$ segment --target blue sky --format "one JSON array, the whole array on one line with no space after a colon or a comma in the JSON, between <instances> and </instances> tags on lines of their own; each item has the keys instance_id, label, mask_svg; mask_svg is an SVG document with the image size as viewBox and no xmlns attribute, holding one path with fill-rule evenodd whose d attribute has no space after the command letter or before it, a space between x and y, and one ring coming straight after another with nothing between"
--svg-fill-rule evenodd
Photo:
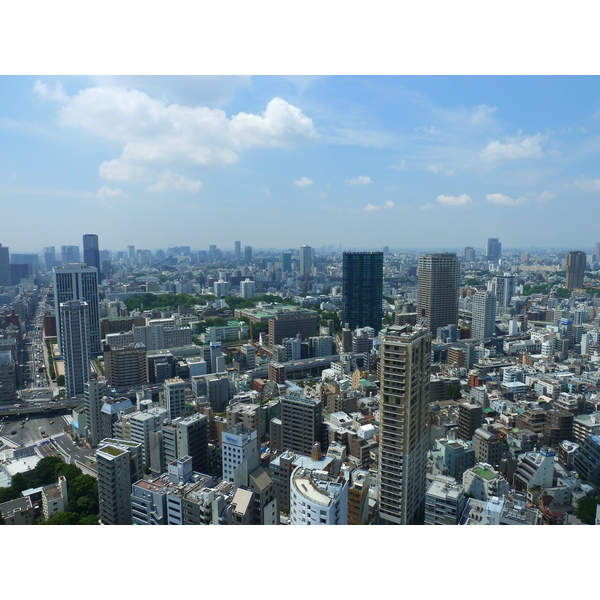
<instances>
[{"instance_id":1,"label":"blue sky","mask_svg":"<svg viewBox=\"0 0 600 600\"><path fill-rule=\"evenodd\" d=\"M231 249L235 239L258 248L297 247L302 244L373 248L389 247L482 248L488 237L499 237L505 248L560 247L590 250L600 238L598 227L600 188L600 84L597 76L374 76L106 77L1 76L0 83L0 201L3 211L0 242L15 252L38 251L45 245L80 244L83 233L98 233L101 248L122 249L128 244L151 249L181 244L202 250L212 244Z\"/></svg>"}]
</instances>

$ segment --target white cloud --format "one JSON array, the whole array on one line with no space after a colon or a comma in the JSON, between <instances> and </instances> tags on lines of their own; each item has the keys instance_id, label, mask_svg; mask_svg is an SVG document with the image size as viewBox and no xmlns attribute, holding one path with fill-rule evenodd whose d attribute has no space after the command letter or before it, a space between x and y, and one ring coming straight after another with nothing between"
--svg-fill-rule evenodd
<instances>
[{"instance_id":1,"label":"white cloud","mask_svg":"<svg viewBox=\"0 0 600 600\"><path fill-rule=\"evenodd\" d=\"M497 107L491 107L483 104L475 107L475 111L471 117L471 123L475 125L486 125L491 123L493 114L497 111Z\"/></svg>"},{"instance_id":2,"label":"white cloud","mask_svg":"<svg viewBox=\"0 0 600 600\"><path fill-rule=\"evenodd\" d=\"M58 101L62 103L68 102L69 96L64 91L62 83L58 82L53 88L44 83L39 80L37 80L32 90L42 98Z\"/></svg>"},{"instance_id":3,"label":"white cloud","mask_svg":"<svg viewBox=\"0 0 600 600\"><path fill-rule=\"evenodd\" d=\"M444 206L457 207L464 206L470 204L472 200L469 195L463 194L459 196L440 195L436 198L436 202L440 205Z\"/></svg>"},{"instance_id":4,"label":"white cloud","mask_svg":"<svg viewBox=\"0 0 600 600\"><path fill-rule=\"evenodd\" d=\"M486 201L493 204L501 206L515 206L526 203L527 199L524 197L512 198L503 194L495 193L491 194L486 194Z\"/></svg>"},{"instance_id":5,"label":"white cloud","mask_svg":"<svg viewBox=\"0 0 600 600\"><path fill-rule=\"evenodd\" d=\"M537 134L532 136L525 136L521 134L514 137L507 137L504 142L493 140L482 150L480 154L483 159L490 161L509 160L527 158L538 158L544 155L542 143L547 140L548 135Z\"/></svg>"},{"instance_id":6,"label":"white cloud","mask_svg":"<svg viewBox=\"0 0 600 600\"><path fill-rule=\"evenodd\" d=\"M400 159L398 163L394 165L391 165L391 168L397 170L404 170L407 168L407 164L405 159Z\"/></svg>"},{"instance_id":7,"label":"white cloud","mask_svg":"<svg viewBox=\"0 0 600 600\"><path fill-rule=\"evenodd\" d=\"M438 135L442 133L442 131L438 128L434 126L421 126L414 129L418 133L423 133L431 135Z\"/></svg>"},{"instance_id":8,"label":"white cloud","mask_svg":"<svg viewBox=\"0 0 600 600\"><path fill-rule=\"evenodd\" d=\"M307 177L302 177L301 179L297 180L294 181L295 185L299 187L304 187L312 185L314 182L313 180Z\"/></svg>"},{"instance_id":9,"label":"white cloud","mask_svg":"<svg viewBox=\"0 0 600 600\"><path fill-rule=\"evenodd\" d=\"M373 211L377 211L385 209L389 209L394 207L394 202L392 201L387 201L380 205L375 205L370 203L365 206L363 210L369 212Z\"/></svg>"},{"instance_id":10,"label":"white cloud","mask_svg":"<svg viewBox=\"0 0 600 600\"><path fill-rule=\"evenodd\" d=\"M146 190L152 193L161 193L174 191L181 192L187 192L192 193L197 192L204 186L203 182L189 179L181 175L170 172L166 172L160 175L159 182L147 186Z\"/></svg>"},{"instance_id":11,"label":"white cloud","mask_svg":"<svg viewBox=\"0 0 600 600\"><path fill-rule=\"evenodd\" d=\"M95 195L96 200L102 200L115 199L121 197L127 197L127 194L124 194L122 190L115 188L111 188L107 186L102 186Z\"/></svg>"},{"instance_id":12,"label":"white cloud","mask_svg":"<svg viewBox=\"0 0 600 600\"><path fill-rule=\"evenodd\" d=\"M439 164L427 165L425 169L431 172L438 174L442 174L446 176L450 176L454 174L454 171L445 167L442 163L437 163Z\"/></svg>"},{"instance_id":13,"label":"white cloud","mask_svg":"<svg viewBox=\"0 0 600 600\"><path fill-rule=\"evenodd\" d=\"M600 192L600 179L589 179L585 180L580 180L566 185L569 187L574 187L583 191L590 192Z\"/></svg>"},{"instance_id":14,"label":"white cloud","mask_svg":"<svg viewBox=\"0 0 600 600\"><path fill-rule=\"evenodd\" d=\"M365 176L359 175L358 177L346 180L346 183L352 185L370 184L373 183L373 182L370 176Z\"/></svg>"},{"instance_id":15,"label":"white cloud","mask_svg":"<svg viewBox=\"0 0 600 600\"><path fill-rule=\"evenodd\" d=\"M60 111L60 119L63 125L81 128L94 135L123 144L121 156L105 162L100 167L100 176L110 181L148 180L149 173L164 168L175 170L187 167L223 166L237 162L242 151L255 147L288 147L317 137L312 121L298 108L277 97L272 99L261 114L239 113L230 117L222 110L199 106L186 106L152 98L142 91L120 87L98 86L81 90L74 96L68 97ZM37 92L44 97L52 97L47 85L39 83Z\"/></svg>"}]
</instances>

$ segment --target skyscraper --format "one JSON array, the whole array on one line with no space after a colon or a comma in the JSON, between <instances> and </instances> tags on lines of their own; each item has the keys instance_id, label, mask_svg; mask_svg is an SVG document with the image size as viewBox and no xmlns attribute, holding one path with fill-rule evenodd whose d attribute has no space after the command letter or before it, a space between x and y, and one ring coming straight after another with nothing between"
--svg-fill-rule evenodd
<instances>
[{"instance_id":1,"label":"skyscraper","mask_svg":"<svg viewBox=\"0 0 600 600\"><path fill-rule=\"evenodd\" d=\"M57 265L56 258L55 246L50 247L44 247L43 252L46 271L50 271Z\"/></svg>"},{"instance_id":2,"label":"skyscraper","mask_svg":"<svg viewBox=\"0 0 600 600\"><path fill-rule=\"evenodd\" d=\"M236 263L242 262L241 261L241 242L239 241L235 241L234 260L235 258Z\"/></svg>"},{"instance_id":3,"label":"skyscraper","mask_svg":"<svg viewBox=\"0 0 600 600\"><path fill-rule=\"evenodd\" d=\"M379 444L380 458L378 480L380 522L388 524L413 524L423 511L426 488L430 367L431 357L431 336L425 328L405 325L388 327L382 339L380 370L380 427Z\"/></svg>"},{"instance_id":4,"label":"skyscraper","mask_svg":"<svg viewBox=\"0 0 600 600\"><path fill-rule=\"evenodd\" d=\"M244 251L244 262L247 264L251 264L253 260L252 246L245 246Z\"/></svg>"},{"instance_id":5,"label":"skyscraper","mask_svg":"<svg viewBox=\"0 0 600 600\"><path fill-rule=\"evenodd\" d=\"M382 304L383 284L383 252L343 252L343 309L344 321L352 331L357 327L372 327L377 333L381 329L383 314Z\"/></svg>"},{"instance_id":6,"label":"skyscraper","mask_svg":"<svg viewBox=\"0 0 600 600\"><path fill-rule=\"evenodd\" d=\"M488 238L487 247L487 259L491 261L498 261L501 257L501 243L498 238Z\"/></svg>"},{"instance_id":7,"label":"skyscraper","mask_svg":"<svg viewBox=\"0 0 600 600\"><path fill-rule=\"evenodd\" d=\"M85 234L83 237L83 262L89 267L95 267L100 275L100 262L99 253L98 236L95 234Z\"/></svg>"},{"instance_id":8,"label":"skyscraper","mask_svg":"<svg viewBox=\"0 0 600 600\"><path fill-rule=\"evenodd\" d=\"M580 251L570 251L566 257L566 286L568 290L572 291L576 289L583 289L584 274L586 263L586 256L584 252Z\"/></svg>"},{"instance_id":9,"label":"skyscraper","mask_svg":"<svg viewBox=\"0 0 600 600\"><path fill-rule=\"evenodd\" d=\"M419 257L418 266L418 295L417 299L418 317L427 319L427 324L430 331L435 334L438 328L458 323L458 303L460 268L456 254L448 253L434 253Z\"/></svg>"},{"instance_id":10,"label":"skyscraper","mask_svg":"<svg viewBox=\"0 0 600 600\"><path fill-rule=\"evenodd\" d=\"M60 335L63 347L62 355L64 359L66 392L66 397L70 398L84 394L84 385L89 379L89 358L90 354L88 348L89 337L88 332L89 321L88 308L88 303L77 300L71 300L59 304L60 324Z\"/></svg>"},{"instance_id":11,"label":"skyscraper","mask_svg":"<svg viewBox=\"0 0 600 600\"><path fill-rule=\"evenodd\" d=\"M322 433L322 409L321 402L298 394L290 394L283 397L281 401L281 414L283 447L297 453L310 455L315 442L321 443Z\"/></svg>"},{"instance_id":12,"label":"skyscraper","mask_svg":"<svg viewBox=\"0 0 600 600\"><path fill-rule=\"evenodd\" d=\"M286 273L291 273L292 269L292 253L289 251L284 251L281 255L282 272Z\"/></svg>"},{"instance_id":13,"label":"skyscraper","mask_svg":"<svg viewBox=\"0 0 600 600\"><path fill-rule=\"evenodd\" d=\"M470 262L475 260L475 251L473 247L467 246L464 250L464 259L466 262Z\"/></svg>"},{"instance_id":14,"label":"skyscraper","mask_svg":"<svg viewBox=\"0 0 600 600\"><path fill-rule=\"evenodd\" d=\"M97 446L101 440L100 435L100 415L106 390L106 380L98 377L96 373L91 373L89 377L89 381L84 384L85 406L90 442L93 447Z\"/></svg>"},{"instance_id":15,"label":"skyscraper","mask_svg":"<svg viewBox=\"0 0 600 600\"><path fill-rule=\"evenodd\" d=\"M91 355L102 353L100 326L98 288L98 275L97 270L80 263L66 265L61 268L55 267L53 273L54 296L57 320L57 330L59 346L61 353L65 352L61 339L60 316L59 307L61 303L73 300L83 301L88 304L89 325L87 329L89 337L88 348Z\"/></svg>"},{"instance_id":16,"label":"skyscraper","mask_svg":"<svg viewBox=\"0 0 600 600\"><path fill-rule=\"evenodd\" d=\"M63 264L72 263L80 263L80 255L79 246L67 246L63 245L61 248L61 259Z\"/></svg>"},{"instance_id":17,"label":"skyscraper","mask_svg":"<svg viewBox=\"0 0 600 600\"><path fill-rule=\"evenodd\" d=\"M516 293L516 278L513 276L508 276L497 276L492 279L491 288L494 293L495 293L497 306L504 307L509 306L512 298Z\"/></svg>"},{"instance_id":18,"label":"skyscraper","mask_svg":"<svg viewBox=\"0 0 600 600\"><path fill-rule=\"evenodd\" d=\"M300 263L299 267L301 276L311 275L312 271L312 249L309 245L304 245L300 247Z\"/></svg>"},{"instance_id":19,"label":"skyscraper","mask_svg":"<svg viewBox=\"0 0 600 600\"><path fill-rule=\"evenodd\" d=\"M479 291L474 295L473 302L473 312L471 337L477 339L489 338L493 336L495 332L496 302L496 297L493 291Z\"/></svg>"},{"instance_id":20,"label":"skyscraper","mask_svg":"<svg viewBox=\"0 0 600 600\"><path fill-rule=\"evenodd\" d=\"M135 246L131 245L127 245L127 252L129 261L131 265L135 264L136 260Z\"/></svg>"},{"instance_id":21,"label":"skyscraper","mask_svg":"<svg viewBox=\"0 0 600 600\"><path fill-rule=\"evenodd\" d=\"M10 257L9 254L9 248L0 244L0 286L10 286L11 284Z\"/></svg>"}]
</instances>

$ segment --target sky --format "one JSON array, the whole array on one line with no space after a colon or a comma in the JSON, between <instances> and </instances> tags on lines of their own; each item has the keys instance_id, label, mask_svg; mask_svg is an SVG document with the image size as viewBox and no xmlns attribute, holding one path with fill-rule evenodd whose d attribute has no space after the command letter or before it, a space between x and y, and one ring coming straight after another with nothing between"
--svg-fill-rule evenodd
<instances>
[{"instance_id":1,"label":"sky","mask_svg":"<svg viewBox=\"0 0 600 600\"><path fill-rule=\"evenodd\" d=\"M120 250L129 244L148 249L181 245L203 250L211 244L228 251L237 240L257 248L312 246L373 247L483 248L488 237L498 237L505 248L570 247L588 250L600 239L596 218L600 193L600 80L593 76L1 76L0 87L0 201L5 215L15 208L20 219L1 229L1 242L15 252L39 251L46 245L80 244L83 233L98 233L101 248Z\"/></svg>"}]
</instances>

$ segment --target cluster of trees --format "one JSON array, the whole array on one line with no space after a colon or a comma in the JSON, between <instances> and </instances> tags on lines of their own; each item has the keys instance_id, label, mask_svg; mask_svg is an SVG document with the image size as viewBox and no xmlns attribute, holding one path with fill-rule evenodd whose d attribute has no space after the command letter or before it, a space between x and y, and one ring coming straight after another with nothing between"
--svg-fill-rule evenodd
<instances>
[{"instance_id":1,"label":"cluster of trees","mask_svg":"<svg viewBox=\"0 0 600 600\"><path fill-rule=\"evenodd\" d=\"M129 311L134 310L145 310L165 308L168 309L174 309L181 305L189 308L199 303L202 297L185 294L164 294L158 295L151 293L144 293L144 294L127 299L124 301ZM210 298L214 299L216 297L212 296Z\"/></svg>"},{"instance_id":2,"label":"cluster of trees","mask_svg":"<svg viewBox=\"0 0 600 600\"><path fill-rule=\"evenodd\" d=\"M69 501L66 512L58 513L46 520L42 518L37 524L98 524L99 507L97 481L93 476L83 474L81 470L74 465L66 464L61 457L46 457L41 459L33 470L25 473L19 473L14 476L10 487L0 488L0 504L18 498L25 489L49 485L57 482L60 475L64 476L67 481L67 492Z\"/></svg>"},{"instance_id":3,"label":"cluster of trees","mask_svg":"<svg viewBox=\"0 0 600 600\"><path fill-rule=\"evenodd\" d=\"M583 522L589 525L594 525L597 507L600 502L600 496L597 497L588 497L582 498L578 501L575 513L575 516Z\"/></svg>"}]
</instances>

